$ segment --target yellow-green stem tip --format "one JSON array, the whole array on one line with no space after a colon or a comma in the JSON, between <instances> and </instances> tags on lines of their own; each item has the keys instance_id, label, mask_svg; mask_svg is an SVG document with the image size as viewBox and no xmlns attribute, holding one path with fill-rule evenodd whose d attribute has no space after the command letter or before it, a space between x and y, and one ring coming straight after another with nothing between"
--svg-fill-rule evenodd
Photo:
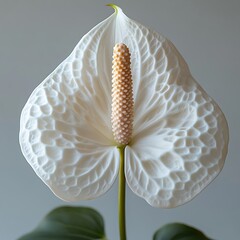
<instances>
[{"instance_id":1,"label":"yellow-green stem tip","mask_svg":"<svg viewBox=\"0 0 240 240\"><path fill-rule=\"evenodd\" d=\"M118 9L119 7L117 5L113 4L109 3L111 4L107 4L106 6L112 7L115 11L116 15L118 13Z\"/></svg>"}]
</instances>

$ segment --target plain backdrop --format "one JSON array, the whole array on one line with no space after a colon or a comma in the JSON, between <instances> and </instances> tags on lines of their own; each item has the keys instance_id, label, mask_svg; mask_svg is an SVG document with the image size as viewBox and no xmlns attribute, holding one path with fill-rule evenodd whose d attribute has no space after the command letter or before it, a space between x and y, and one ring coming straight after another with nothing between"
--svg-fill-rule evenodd
<instances>
[{"instance_id":1,"label":"plain backdrop","mask_svg":"<svg viewBox=\"0 0 240 240\"><path fill-rule=\"evenodd\" d=\"M165 35L175 44L188 63L193 75L208 93L220 106L225 114L229 124L230 132L230 140L229 151L224 169L215 181L191 202L175 209L154 209L127 189L127 223L128 239L136 239L143 240L152 239L153 232L165 223L176 222L183 222L194 226L202 230L210 237L217 240L233 240L240 239L240 145L240 107L240 0L212 0L208 1L192 0L121 0L113 2L121 7L128 16ZM104 5L110 2L103 0L0 0L0 158L0 240L12 240L33 229L44 215L55 207L68 204L55 197L52 193L35 174L22 155L18 144L19 119L21 110L33 89L64 59L68 56L81 37L99 22L113 13L113 9ZM92 206L103 214L109 239L115 240L119 239L118 234L117 211L117 182L109 192L96 200L79 202L74 205Z\"/></svg>"}]
</instances>

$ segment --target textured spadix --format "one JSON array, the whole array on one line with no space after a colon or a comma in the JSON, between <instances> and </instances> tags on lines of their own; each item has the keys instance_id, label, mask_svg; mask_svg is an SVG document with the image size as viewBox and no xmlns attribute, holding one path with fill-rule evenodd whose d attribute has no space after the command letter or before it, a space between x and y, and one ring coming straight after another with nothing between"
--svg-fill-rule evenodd
<instances>
[{"instance_id":1,"label":"textured spadix","mask_svg":"<svg viewBox=\"0 0 240 240\"><path fill-rule=\"evenodd\" d=\"M115 45L113 54L112 89L112 127L114 138L119 146L126 145L130 142L132 134L133 114L133 85L131 73L130 60L130 55L129 50L125 44L120 43Z\"/></svg>"},{"instance_id":2,"label":"textured spadix","mask_svg":"<svg viewBox=\"0 0 240 240\"><path fill-rule=\"evenodd\" d=\"M71 201L94 198L106 192L113 183L117 175L119 163L119 157L113 137L111 126L111 79L112 53L114 45L120 42L127 45L131 53L131 65L133 82L134 112L133 130L131 144L125 148L125 173L128 185L134 192L154 207L174 207L190 200L215 178L222 168L227 153L228 137L228 127L223 114L217 105L205 92L193 78L185 61L170 41L157 33L130 19L118 7L118 11L99 24L83 37L68 58L61 63L33 92L22 111L20 127L20 144L24 155L37 174L51 189L60 198Z\"/></svg>"}]
</instances>

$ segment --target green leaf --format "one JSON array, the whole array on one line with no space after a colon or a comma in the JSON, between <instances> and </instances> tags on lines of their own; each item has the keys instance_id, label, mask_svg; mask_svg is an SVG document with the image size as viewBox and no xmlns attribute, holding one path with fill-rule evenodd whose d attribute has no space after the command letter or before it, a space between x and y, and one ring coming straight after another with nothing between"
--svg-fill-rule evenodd
<instances>
[{"instance_id":1,"label":"green leaf","mask_svg":"<svg viewBox=\"0 0 240 240\"><path fill-rule=\"evenodd\" d=\"M35 230L18 239L21 240L106 240L104 229L104 222L102 216L96 211L94 209L82 207L59 207L50 212L40 223Z\"/></svg>"},{"instance_id":2,"label":"green leaf","mask_svg":"<svg viewBox=\"0 0 240 240\"><path fill-rule=\"evenodd\" d=\"M210 240L210 238L206 237L202 232L192 227L188 226L184 224L178 223L171 223L173 224L168 224L162 227L154 233L153 240Z\"/></svg>"}]
</instances>

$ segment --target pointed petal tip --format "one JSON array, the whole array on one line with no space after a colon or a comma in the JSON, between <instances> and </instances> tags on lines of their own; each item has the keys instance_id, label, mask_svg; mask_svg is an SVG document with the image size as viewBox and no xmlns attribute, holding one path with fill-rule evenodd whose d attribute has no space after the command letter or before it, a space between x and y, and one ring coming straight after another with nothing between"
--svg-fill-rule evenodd
<instances>
[{"instance_id":1,"label":"pointed petal tip","mask_svg":"<svg viewBox=\"0 0 240 240\"><path fill-rule=\"evenodd\" d=\"M119 11L120 9L121 11L121 8L114 4L110 3L111 4L106 4L106 6L112 7L115 11L116 15Z\"/></svg>"}]
</instances>

